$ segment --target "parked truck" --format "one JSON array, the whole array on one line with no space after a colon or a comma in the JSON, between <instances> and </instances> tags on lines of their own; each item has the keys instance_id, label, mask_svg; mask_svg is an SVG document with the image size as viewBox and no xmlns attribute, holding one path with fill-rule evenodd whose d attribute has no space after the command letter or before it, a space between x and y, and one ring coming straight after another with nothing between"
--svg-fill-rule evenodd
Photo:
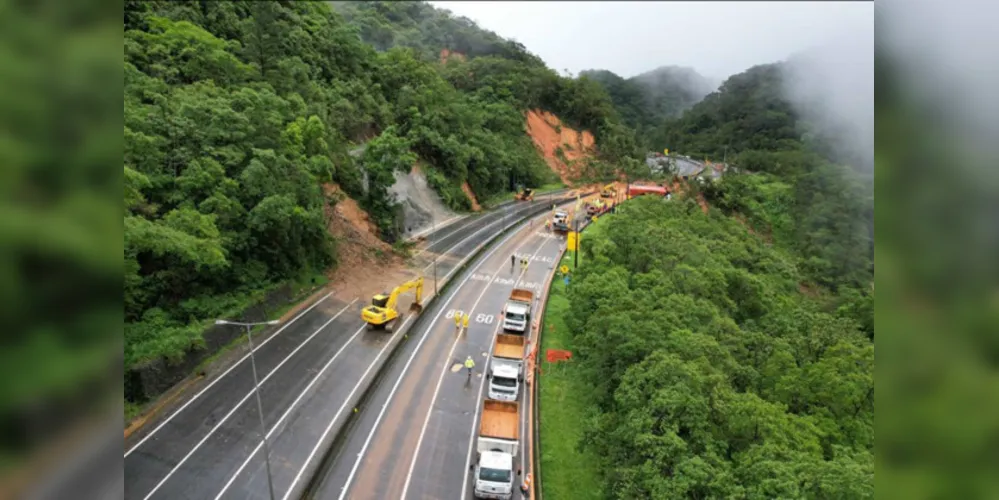
<instances>
[{"instance_id":1,"label":"parked truck","mask_svg":"<svg viewBox=\"0 0 999 500\"><path fill-rule=\"evenodd\" d=\"M484 400L476 449L478 456L474 470L474 493L477 498L508 500L513 496L515 476L514 471L514 458L519 450L519 407L517 402Z\"/></svg>"},{"instance_id":2,"label":"parked truck","mask_svg":"<svg viewBox=\"0 0 999 500\"><path fill-rule=\"evenodd\" d=\"M489 381L488 398L503 401L517 401L519 394L519 390L523 377L526 337L521 335L497 334L494 344L489 375Z\"/></svg>"},{"instance_id":3,"label":"parked truck","mask_svg":"<svg viewBox=\"0 0 999 500\"><path fill-rule=\"evenodd\" d=\"M570 228L568 217L568 213L564 210L558 210L554 213L552 222L553 224L553 229L558 232L568 232Z\"/></svg>"},{"instance_id":4,"label":"parked truck","mask_svg":"<svg viewBox=\"0 0 999 500\"><path fill-rule=\"evenodd\" d=\"M531 310L533 298L533 292L526 289L513 289L503 311L503 327L505 331L519 332L523 334L527 334L531 316Z\"/></svg>"}]
</instances>

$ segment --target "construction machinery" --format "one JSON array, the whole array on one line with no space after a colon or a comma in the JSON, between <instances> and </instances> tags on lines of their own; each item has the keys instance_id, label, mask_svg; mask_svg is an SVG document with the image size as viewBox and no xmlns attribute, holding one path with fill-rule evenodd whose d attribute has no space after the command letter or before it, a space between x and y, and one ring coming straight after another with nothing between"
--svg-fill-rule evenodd
<instances>
[{"instance_id":1,"label":"construction machinery","mask_svg":"<svg viewBox=\"0 0 999 500\"><path fill-rule=\"evenodd\" d=\"M567 232L570 230L569 219L569 214L564 210L556 210L553 216L552 223L552 227L555 232Z\"/></svg>"},{"instance_id":2,"label":"construction machinery","mask_svg":"<svg viewBox=\"0 0 999 500\"><path fill-rule=\"evenodd\" d=\"M361 317L368 325L370 329L383 329L390 323L399 318L399 312L396 308L397 302L400 295L415 288L415 299L411 307L412 311L418 313L422 310L421 300L422 300L423 277L421 276L395 287L392 291L374 295L372 299L372 304L362 309Z\"/></svg>"},{"instance_id":3,"label":"construction machinery","mask_svg":"<svg viewBox=\"0 0 999 500\"><path fill-rule=\"evenodd\" d=\"M524 188L515 195L515 199L519 201L534 201L534 189L530 188Z\"/></svg>"},{"instance_id":4,"label":"construction machinery","mask_svg":"<svg viewBox=\"0 0 999 500\"><path fill-rule=\"evenodd\" d=\"M612 198L616 196L616 188L615 183L609 183L603 187L600 196L604 198Z\"/></svg>"}]
</instances>

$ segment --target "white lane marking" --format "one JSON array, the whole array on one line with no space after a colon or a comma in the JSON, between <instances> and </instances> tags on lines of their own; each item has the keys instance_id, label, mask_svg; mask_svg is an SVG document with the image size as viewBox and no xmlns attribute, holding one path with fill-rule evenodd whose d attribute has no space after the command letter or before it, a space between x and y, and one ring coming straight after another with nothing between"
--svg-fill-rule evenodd
<instances>
[{"instance_id":1,"label":"white lane marking","mask_svg":"<svg viewBox=\"0 0 999 500\"><path fill-rule=\"evenodd\" d=\"M428 327L404 367L392 388L387 399L377 417L375 422L364 443L351 470L347 479L341 489L340 500L344 498L371 441L383 417L411 364L419 352L423 344L428 337L432 328ZM450 294L448 298L432 321L430 326L434 325L453 299L457 292L469 280L472 273L469 273L464 279ZM485 256L475 270L483 266L489 258L518 232L511 232Z\"/></svg>"},{"instance_id":2,"label":"white lane marking","mask_svg":"<svg viewBox=\"0 0 999 500\"><path fill-rule=\"evenodd\" d=\"M330 422L329 426L325 430L321 438L317 441L316 445L312 450L291 484L284 498L287 499L296 485L300 481L305 470L314 457L318 449L322 444L340 414L350 401L357 389L363 381L367 374L377 363L381 356L381 352L379 355L369 367L347 398L344 404ZM487 253L483 259L483 263L487 259L507 241L512 237L518 233L512 231L510 234L503 238L499 244ZM445 309L447 305L453 298L456 292L468 279L467 276L464 281L450 293L448 300L444 304L441 309L435 317L434 322L438 319L440 315ZM461 264L460 264L446 274L444 278L445 281L449 279L452 274L456 272L461 268ZM397 331L401 331L405 325L407 323L416 316L410 316L400 327ZM422 345L427 336L425 334L416 347L416 351L418 351L420 346ZM408 368L409 362L408 362L402 373L404 374ZM464 261L471 257L474 252L462 260ZM478 246L484 245L488 242L484 242ZM379 416L379 422L384 411ZM392 393L396 390L394 386ZM388 342L385 347L391 344ZM410 357L410 363L413 360ZM395 386L398 387L398 381ZM367 447L367 441L364 446ZM432 292L429 296L433 296ZM472 237L470 236L466 240ZM376 428L377 426L377 420L376 422ZM351 477L353 474L352 470Z\"/></svg>"},{"instance_id":3,"label":"white lane marking","mask_svg":"<svg viewBox=\"0 0 999 500\"><path fill-rule=\"evenodd\" d=\"M401 499L405 499L420 451L425 432L434 409L443 379L449 370L449 366L445 362L445 366L441 373L437 382L433 396L423 424L419 436L407 475L403 490L400 496ZM492 344L495 340L495 328L487 349L488 354L484 365L483 372L488 369L492 351ZM488 284L483 290L471 308L473 311L488 289ZM542 250L549 243L545 240L532 255L532 257ZM457 337L452 346L451 351L446 359L450 360L458 341ZM478 400L481 400L481 392L487 377L483 376L480 381L480 396ZM518 277L518 281L526 274L527 270L523 269ZM506 266L501 266L500 270L495 271L493 278ZM502 323L497 323L497 330L499 326ZM466 463L465 470L467 470L468 464ZM530 334L530 330L528 330L528 337Z\"/></svg>"},{"instance_id":4,"label":"white lane marking","mask_svg":"<svg viewBox=\"0 0 999 500\"><path fill-rule=\"evenodd\" d=\"M193 447L188 452L150 492L145 497L147 500L161 488L167 481L217 430L254 394L254 390L251 389L222 419L218 421L206 435ZM320 327L293 351L287 356L261 380L258 385L262 385L269 379L295 354L320 332L335 320L356 301L356 299L347 305Z\"/></svg>"},{"instance_id":5,"label":"white lane marking","mask_svg":"<svg viewBox=\"0 0 999 500\"><path fill-rule=\"evenodd\" d=\"M246 353L239 361L235 363L194 396L157 426L141 440L130 449L124 453L124 458L126 458L142 445L191 404L202 396L206 392L238 366L249 358L250 353ZM332 295L332 290L286 323L274 333L254 348L253 352L256 352L269 342L289 326L320 303ZM305 342L309 342L307 338Z\"/></svg>"},{"instance_id":6,"label":"white lane marking","mask_svg":"<svg viewBox=\"0 0 999 500\"><path fill-rule=\"evenodd\" d=\"M520 216L521 212L527 211L538 206L532 203L527 207L521 209L521 207L511 210L496 220L472 234L476 234L486 228L494 225L499 222L504 222L511 219L511 222L516 223L515 217ZM486 216L503 212L491 212L482 217L469 219L467 220L468 224L462 224L457 228L450 232L446 235L439 238L438 241L448 238L473 222L484 219ZM424 248L412 257L414 259L427 251L435 243L431 243L428 247ZM448 248L448 251L465 242L468 238Z\"/></svg>"},{"instance_id":7,"label":"white lane marking","mask_svg":"<svg viewBox=\"0 0 999 500\"><path fill-rule=\"evenodd\" d=\"M470 432L469 442L463 471L467 472L469 470L476 428L480 417L481 404L477 404ZM523 442L525 438L522 432L519 445L521 453L521 461L519 465L522 470L524 463L524 449ZM467 489L469 481L468 481L467 474L462 483L462 488L461 499L467 498ZM478 401L483 401L484 378L480 383ZM526 384L522 384L519 398L523 399L526 394ZM496 331L495 330L491 342L495 342ZM491 348L486 362L491 358ZM543 311L537 311L538 314L543 314ZM528 342L532 339L528 335Z\"/></svg>"},{"instance_id":8,"label":"white lane marking","mask_svg":"<svg viewBox=\"0 0 999 500\"><path fill-rule=\"evenodd\" d=\"M301 400L322 376L325 372L341 354L356 338L359 334L367 328L364 324L351 337L326 363L297 397L287 408L279 419L266 434L265 439L270 439L273 433L280 427L282 423L291 413ZM259 443L225 484L221 491L214 498L219 499L224 494L261 448L263 443Z\"/></svg>"}]
</instances>

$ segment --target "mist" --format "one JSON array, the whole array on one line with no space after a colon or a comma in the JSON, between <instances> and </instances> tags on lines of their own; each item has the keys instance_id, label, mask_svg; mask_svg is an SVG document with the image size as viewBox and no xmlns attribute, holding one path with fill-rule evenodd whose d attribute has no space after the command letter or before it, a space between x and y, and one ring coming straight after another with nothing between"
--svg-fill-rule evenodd
<instances>
[{"instance_id":1,"label":"mist","mask_svg":"<svg viewBox=\"0 0 999 500\"><path fill-rule=\"evenodd\" d=\"M783 93L804 121L809 134L834 149L828 152L830 157L854 167L867 174L873 174L874 156L874 29L872 18L870 26L859 26L838 34L825 43L794 55L782 66Z\"/></svg>"}]
</instances>

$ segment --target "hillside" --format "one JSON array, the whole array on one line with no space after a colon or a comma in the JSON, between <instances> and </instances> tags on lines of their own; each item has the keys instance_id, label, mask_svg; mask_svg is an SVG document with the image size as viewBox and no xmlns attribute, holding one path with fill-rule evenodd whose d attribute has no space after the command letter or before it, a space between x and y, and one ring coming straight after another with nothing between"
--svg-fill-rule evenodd
<instances>
[{"instance_id":1,"label":"hillside","mask_svg":"<svg viewBox=\"0 0 999 500\"><path fill-rule=\"evenodd\" d=\"M631 133L620 122L608 95L596 83L561 77L523 47L421 2L360 2L337 5L343 16L325 3L290 2L198 3L125 2L125 276L126 366L164 355L177 356L200 341L206 320L236 313L266 290L295 278L329 272L340 259L337 241L348 254L364 255L363 248L384 251L327 224L337 202L356 203L365 222L357 226L390 244L410 231L419 211L398 201L399 182L419 164L419 174L451 210L474 210L477 201L522 185L541 186L560 175L527 132L529 110L556 115L562 127L591 133L587 153L608 162L638 153ZM340 187L335 197L321 186L333 183Z\"/></svg>"},{"instance_id":2,"label":"hillside","mask_svg":"<svg viewBox=\"0 0 999 500\"><path fill-rule=\"evenodd\" d=\"M625 124L635 129L643 137L651 139L650 132L667 120L679 117L684 111L690 108L717 87L717 83L709 80L690 68L671 66L664 66L648 72L626 79L606 70L589 70L581 72L580 75L598 81L606 90ZM648 144L648 148L656 150L663 149L657 144Z\"/></svg>"}]
</instances>

